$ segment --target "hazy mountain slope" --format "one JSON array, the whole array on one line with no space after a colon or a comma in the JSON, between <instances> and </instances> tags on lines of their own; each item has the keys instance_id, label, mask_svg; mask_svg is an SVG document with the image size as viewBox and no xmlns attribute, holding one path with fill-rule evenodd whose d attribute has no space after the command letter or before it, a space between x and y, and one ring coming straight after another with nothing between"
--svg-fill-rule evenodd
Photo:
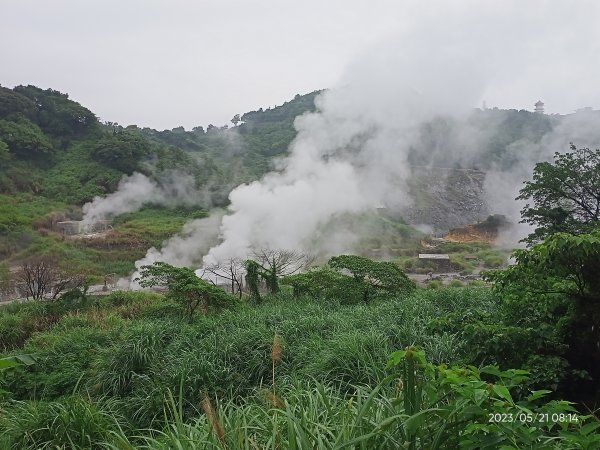
<instances>
[{"instance_id":1,"label":"hazy mountain slope","mask_svg":"<svg viewBox=\"0 0 600 450\"><path fill-rule=\"evenodd\" d=\"M5 257L48 252L56 252L83 261L104 261L110 251L119 251L133 241L137 244L130 258L137 258L149 245L155 245L178 229L188 217L202 214L199 209L227 205L229 192L237 185L258 179L273 168L273 159L285 156L289 145L296 136L294 121L299 115L315 110L315 99L319 92L300 95L280 106L248 112L232 118L233 126L195 128L189 132L181 127L162 131L132 126L124 127L112 122L100 124L93 112L58 91L20 86L13 89L0 88L0 193L4 202L0 227L0 253ZM465 125L447 117L439 117L418 129L420 138L408 154L408 162L412 167L412 178L407 181L413 201L409 210L388 211L389 215L414 225L425 223L438 232L484 219L491 212L482 195L484 172L457 170L461 168L474 169L511 168L514 149L520 141L538 142L561 121L561 116L545 116L521 110L473 110ZM62 242L49 225L58 218L80 218L78 207L98 196L105 196L114 191L123 176L139 172L159 181L169 177L174 169L178 175L191 176L203 199L188 207L173 209L157 208L128 216L116 225L112 248ZM125 253L109 256L125 272L132 266ZM160 226L152 226L153 216L160 217ZM476 142L468 152L464 147L465 142ZM369 242L365 247L378 248L379 243ZM34 197L37 207L26 206Z\"/></svg>"}]
</instances>

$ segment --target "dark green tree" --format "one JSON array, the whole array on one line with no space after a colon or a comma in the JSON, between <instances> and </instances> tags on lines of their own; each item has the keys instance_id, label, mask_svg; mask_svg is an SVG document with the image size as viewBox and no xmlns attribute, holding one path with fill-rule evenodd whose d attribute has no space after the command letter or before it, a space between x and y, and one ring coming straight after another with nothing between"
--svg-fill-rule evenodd
<instances>
[{"instance_id":1,"label":"dark green tree","mask_svg":"<svg viewBox=\"0 0 600 450\"><path fill-rule=\"evenodd\" d=\"M392 262L388 262L374 261L364 257L353 255L342 255L331 258L328 263L331 268L343 272L348 271L352 277L364 286L363 297L364 302L368 302L370 297L376 293L384 293L390 295L398 295L412 292L416 286L396 264Z\"/></svg>"},{"instance_id":2,"label":"dark green tree","mask_svg":"<svg viewBox=\"0 0 600 450\"><path fill-rule=\"evenodd\" d=\"M388 296L399 295L412 292L416 287L415 283L407 277L397 265L391 262L382 262L374 261L364 257L352 255L342 255L331 258L328 263L328 267L288 276L283 279L283 283L292 286L295 296L306 295L340 301L344 303L368 302L374 295L383 294Z\"/></svg>"},{"instance_id":3,"label":"dark green tree","mask_svg":"<svg viewBox=\"0 0 600 450\"><path fill-rule=\"evenodd\" d=\"M582 380L566 388L574 398L595 401L600 401L600 349L600 333L597 326L600 321L600 150L578 149L571 145L571 152L563 154L555 153L553 163L543 162L536 165L532 181L526 182L518 198L531 201L522 211L523 221L537 227L525 240L529 245L528 249L516 250L513 255L517 263L503 270L490 272L484 276L495 283L494 288L502 293L508 311L515 308L514 317L528 309L528 315L541 313L539 321L544 321L546 317L555 317L559 311L560 323L554 323L569 349L565 356L573 371L589 378L587 383Z\"/></svg>"},{"instance_id":4,"label":"dark green tree","mask_svg":"<svg viewBox=\"0 0 600 450\"><path fill-rule=\"evenodd\" d=\"M8 145L4 142L5 141L0 140L0 163L4 163L10 159L10 154ZM1 171L1 166L0 169Z\"/></svg>"},{"instance_id":5,"label":"dark green tree","mask_svg":"<svg viewBox=\"0 0 600 450\"><path fill-rule=\"evenodd\" d=\"M541 162L535 165L532 181L525 182L525 186L521 190L518 199L528 202L521 212L522 218L521 222L533 225L536 229L524 240L530 244L538 242L556 232L565 232L576 235L588 232L596 227L600 226L600 150L591 150L587 148L577 148L571 144L571 152L562 154L555 153L553 162Z\"/></svg>"},{"instance_id":6,"label":"dark green tree","mask_svg":"<svg viewBox=\"0 0 600 450\"><path fill-rule=\"evenodd\" d=\"M282 284L292 286L294 297L300 297L305 295L314 298L322 298L326 300L330 300L338 301L343 304L354 304L363 300L363 296L366 286L362 281L353 277L325 267L285 277L282 280Z\"/></svg>"},{"instance_id":7,"label":"dark green tree","mask_svg":"<svg viewBox=\"0 0 600 450\"><path fill-rule=\"evenodd\" d=\"M246 275L245 277L248 290L249 290L251 301L257 304L261 302L261 298L259 288L260 268L259 264L255 261L251 260L246 260L245 263Z\"/></svg>"},{"instance_id":8,"label":"dark green tree","mask_svg":"<svg viewBox=\"0 0 600 450\"><path fill-rule=\"evenodd\" d=\"M566 233L557 233L528 249L516 250L513 255L517 263L503 270L486 273L487 280L495 282L494 288L502 294L507 310L518 308L514 315L522 314L525 309L534 310L533 315L541 312L540 323L557 314L552 309L561 309L560 319L551 325L562 330L562 336L569 349L564 356L569 362L572 369L584 377L575 384L570 384L565 388L575 399L593 402L600 401L600 330L598 326L600 322L600 228L590 233L577 235Z\"/></svg>"},{"instance_id":9,"label":"dark green tree","mask_svg":"<svg viewBox=\"0 0 600 450\"><path fill-rule=\"evenodd\" d=\"M8 88L0 87L0 118L6 118L9 116L16 114L22 114L27 117L33 117L37 109L35 103L30 99Z\"/></svg>"},{"instance_id":10,"label":"dark green tree","mask_svg":"<svg viewBox=\"0 0 600 450\"><path fill-rule=\"evenodd\" d=\"M109 166L125 173L130 174L139 169L141 163L150 156L151 152L150 143L137 132L133 131L117 131L102 138L94 147L92 154L95 159Z\"/></svg>"},{"instance_id":11,"label":"dark green tree","mask_svg":"<svg viewBox=\"0 0 600 450\"><path fill-rule=\"evenodd\" d=\"M14 120L0 120L0 140L7 144L10 152L17 157L23 159L36 159L52 155L54 151L53 145L50 141L38 126L23 116L19 116Z\"/></svg>"},{"instance_id":12,"label":"dark green tree","mask_svg":"<svg viewBox=\"0 0 600 450\"><path fill-rule=\"evenodd\" d=\"M78 103L69 99L68 95L52 89L48 89L44 90L35 86L16 86L13 91L31 100L36 106L36 110L34 114L31 118L46 133L63 141L68 140L82 135L97 128L98 124L96 116L89 110Z\"/></svg>"},{"instance_id":13,"label":"dark green tree","mask_svg":"<svg viewBox=\"0 0 600 450\"><path fill-rule=\"evenodd\" d=\"M220 308L231 304L235 302L236 298L218 287L198 277L192 269L184 267L182 268L173 266L163 262L155 262L153 265L143 266L140 273L139 282L141 287L150 287L159 286L167 288L168 292L168 297L181 304L185 309L187 318L191 321L196 310L200 308L204 313L208 312L209 308Z\"/></svg>"}]
</instances>

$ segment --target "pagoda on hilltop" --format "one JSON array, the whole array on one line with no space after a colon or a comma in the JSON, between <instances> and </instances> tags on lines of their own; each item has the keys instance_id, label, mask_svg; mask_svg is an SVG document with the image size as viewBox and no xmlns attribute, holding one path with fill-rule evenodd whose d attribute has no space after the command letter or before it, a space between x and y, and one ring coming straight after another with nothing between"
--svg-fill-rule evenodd
<instances>
[{"instance_id":1,"label":"pagoda on hilltop","mask_svg":"<svg viewBox=\"0 0 600 450\"><path fill-rule=\"evenodd\" d=\"M540 100L538 100L535 104L535 113L544 114L544 103Z\"/></svg>"}]
</instances>

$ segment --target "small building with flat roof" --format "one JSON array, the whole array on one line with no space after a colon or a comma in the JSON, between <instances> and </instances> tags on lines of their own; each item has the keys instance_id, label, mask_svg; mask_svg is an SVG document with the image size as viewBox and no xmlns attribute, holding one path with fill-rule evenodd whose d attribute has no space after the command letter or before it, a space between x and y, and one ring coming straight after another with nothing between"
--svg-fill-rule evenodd
<instances>
[{"instance_id":1,"label":"small building with flat roof","mask_svg":"<svg viewBox=\"0 0 600 450\"><path fill-rule=\"evenodd\" d=\"M418 255L419 263L420 265L434 268L436 270L443 270L447 271L452 269L450 258L448 254L433 254L421 253Z\"/></svg>"}]
</instances>

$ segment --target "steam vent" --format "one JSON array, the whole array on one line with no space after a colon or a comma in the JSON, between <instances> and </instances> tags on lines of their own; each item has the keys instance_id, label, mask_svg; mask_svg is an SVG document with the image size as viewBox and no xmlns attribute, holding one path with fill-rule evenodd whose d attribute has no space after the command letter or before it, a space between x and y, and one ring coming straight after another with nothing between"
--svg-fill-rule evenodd
<instances>
[{"instance_id":1,"label":"steam vent","mask_svg":"<svg viewBox=\"0 0 600 450\"><path fill-rule=\"evenodd\" d=\"M57 230L64 235L68 236L72 236L84 234L98 233L106 231L112 229L111 222L108 220L100 220L90 225L84 224L84 221L63 221L57 223Z\"/></svg>"},{"instance_id":2,"label":"steam vent","mask_svg":"<svg viewBox=\"0 0 600 450\"><path fill-rule=\"evenodd\" d=\"M544 114L544 103L540 100L538 100L535 104L535 113Z\"/></svg>"}]
</instances>

